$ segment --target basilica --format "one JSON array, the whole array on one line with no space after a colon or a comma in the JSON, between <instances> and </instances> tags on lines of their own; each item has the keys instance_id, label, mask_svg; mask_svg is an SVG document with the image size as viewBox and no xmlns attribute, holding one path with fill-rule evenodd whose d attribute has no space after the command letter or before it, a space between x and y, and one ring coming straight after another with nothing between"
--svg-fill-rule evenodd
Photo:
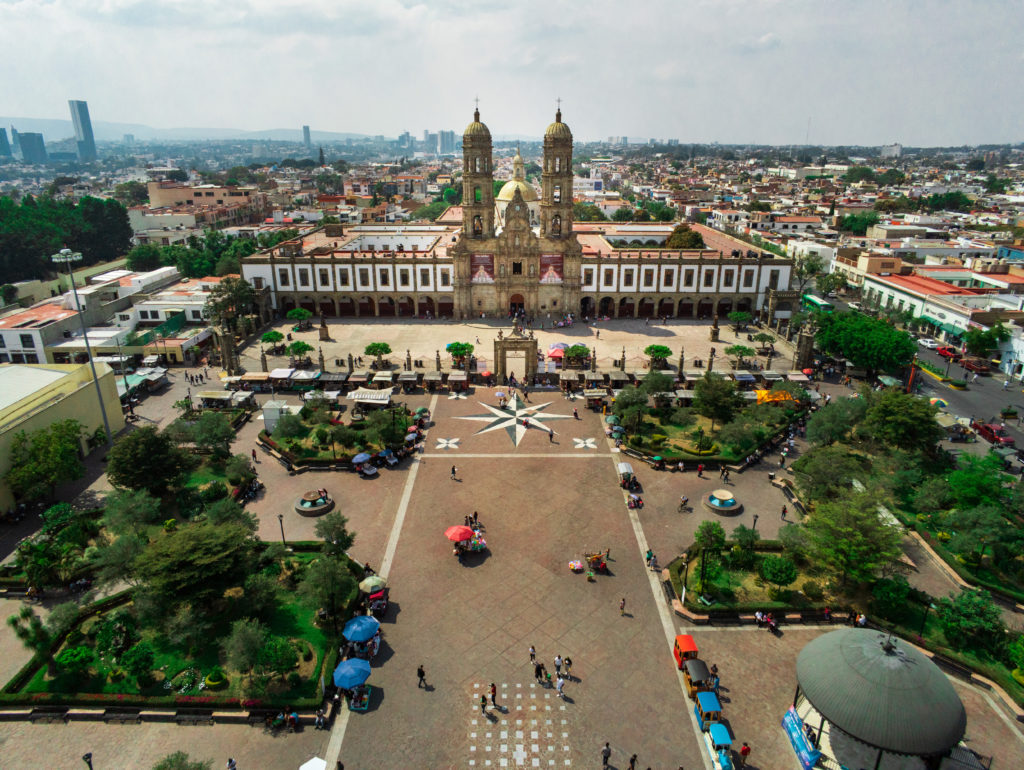
<instances>
[{"instance_id":1,"label":"basilica","mask_svg":"<svg viewBox=\"0 0 1024 770\"><path fill-rule=\"evenodd\" d=\"M785 318L792 310L789 288L793 261L760 251L719 231L694 224L705 240L704 249L672 250L663 247L674 225L653 223L573 223L573 136L559 109L544 132L539 194L526 177L524 161L517 151L511 176L496 197L491 133L476 110L463 135L462 203L432 222L393 224L328 225L243 259L242 274L258 291L264 317L301 307L326 317L346 316L450 318L503 317L521 311L531 316L575 314L582 317L663 317L707 319L741 309Z\"/></svg>"}]
</instances>

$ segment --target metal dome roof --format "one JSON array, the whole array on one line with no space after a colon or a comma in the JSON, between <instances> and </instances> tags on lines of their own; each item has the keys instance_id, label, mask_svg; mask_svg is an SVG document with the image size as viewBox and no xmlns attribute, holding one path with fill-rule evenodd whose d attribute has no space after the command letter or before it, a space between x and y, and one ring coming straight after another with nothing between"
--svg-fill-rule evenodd
<instances>
[{"instance_id":1,"label":"metal dome roof","mask_svg":"<svg viewBox=\"0 0 1024 770\"><path fill-rule=\"evenodd\" d=\"M545 137L568 139L572 139L572 134L567 124L563 123L561 119L561 112L559 108L556 112L556 120L548 126L545 132Z\"/></svg>"},{"instance_id":2,"label":"metal dome roof","mask_svg":"<svg viewBox=\"0 0 1024 770\"><path fill-rule=\"evenodd\" d=\"M873 747L900 754L927 756L945 753L962 739L966 728L966 714L961 701L944 673L928 658L909 644L882 633L861 629L842 629L824 635L807 644L799 654L796 665L798 682L805 697L830 723L854 738Z\"/></svg>"},{"instance_id":3,"label":"metal dome roof","mask_svg":"<svg viewBox=\"0 0 1024 770\"><path fill-rule=\"evenodd\" d=\"M483 136L490 137L490 132L486 125L479 121L480 116L479 111L477 108L474 112L474 121L467 126L464 132L464 137L469 136Z\"/></svg>"}]
</instances>

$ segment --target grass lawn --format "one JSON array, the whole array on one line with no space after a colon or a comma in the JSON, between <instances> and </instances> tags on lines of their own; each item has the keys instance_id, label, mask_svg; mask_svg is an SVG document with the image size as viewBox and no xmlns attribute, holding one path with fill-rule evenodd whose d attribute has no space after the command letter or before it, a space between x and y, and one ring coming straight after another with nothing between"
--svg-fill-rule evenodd
<instances>
[{"instance_id":1,"label":"grass lawn","mask_svg":"<svg viewBox=\"0 0 1024 770\"><path fill-rule=\"evenodd\" d=\"M730 569L722 565L711 566L710 561L704 594L714 601L710 609L739 609L745 607L791 607L796 608L809 607L817 603L810 600L801 592L805 582L812 582L822 587L824 582L818 571L804 567L798 568L797 579L788 587L776 595L772 593L772 586L765 582L755 571ZM695 599L699 596L701 563L702 557L698 556L691 561L686 578L687 594ZM679 591L682 577L677 566L672 570L674 587ZM702 607L706 605L693 605Z\"/></svg>"},{"instance_id":2,"label":"grass lawn","mask_svg":"<svg viewBox=\"0 0 1024 770\"><path fill-rule=\"evenodd\" d=\"M201 465L190 473L185 484L186 487L198 489L212 482L217 481L227 484L227 478L223 466L219 467L213 466L208 460L204 460Z\"/></svg>"}]
</instances>

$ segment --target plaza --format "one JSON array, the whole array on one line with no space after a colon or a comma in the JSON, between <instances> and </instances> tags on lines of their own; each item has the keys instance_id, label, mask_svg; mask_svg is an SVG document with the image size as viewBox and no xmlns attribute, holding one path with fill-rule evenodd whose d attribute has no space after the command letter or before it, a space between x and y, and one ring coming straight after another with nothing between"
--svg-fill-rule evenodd
<instances>
[{"instance_id":1,"label":"plaza","mask_svg":"<svg viewBox=\"0 0 1024 770\"><path fill-rule=\"evenodd\" d=\"M606 740L612 746L612 767L624 768L634 752L641 768L703 768L707 762L670 648L676 633L693 633L706 661L720 666L725 719L738 746L746 740L754 750L747 767L769 770L797 767L778 720L793 699L795 657L804 645L827 629L787 625L779 638L753 628L694 627L672 613L657 575L643 561L648 547L666 564L691 543L698 523L715 515L696 506L691 514L676 510L680 493L695 501L724 485L717 475L659 471L634 461L643 488L644 508L628 509L615 466L622 457L607 438L602 417L553 389L531 389L529 405L540 425L515 436L493 418L494 389L476 387L463 394L421 392L395 397L413 409L426 405L432 416L421 454L370 479L340 472L293 475L263 452L256 467L266 492L248 507L258 517L260 538L298 540L314 539L315 519L295 513L291 503L310 488L326 487L357 537L350 556L388 576L392 603L383 625L383 643L369 682L375 688L368 713L341 712L331 731L270 736L257 727L1 723L0 742L7 766L78 767L85 750L93 752L95 767L147 767L179 747L220 767L232 755L241 768L298 766L315 755L351 768L594 767ZM433 369L434 351L455 340L472 342L483 355L503 324L493 319L463 324L390 320L373 324L329 320L330 341L320 344L315 331L292 335L321 346L327 363L361 353L367 342L387 341L397 362L409 354ZM706 360L712 345L726 345L733 332L723 327L721 343L710 343L707 325L624 320L534 332L543 351L552 341L585 341L598 349L598 370L610 370L625 346L627 372L643 368L643 348L654 341ZM991 694L953 680L968 712L968 745L1003 767L1018 766L1024 757L1021 733ZM782 524L779 512L786 499L769 481L767 462L731 477L726 488L744 503L742 513L721 520L728 533L741 523L773 538ZM477 511L490 549L459 564L442 532ZM142 422L166 426L177 414L171 405L190 388L176 370L169 390L137 407ZM534 679L530 645L553 675L556 654L574 661L563 697ZM590 581L567 566L584 553L609 550L609 573ZM241 428L232 449L248 456L262 426L258 417ZM10 672L28 660L28 654L9 633L2 649ZM240 351L244 368L259 372L259 345ZM498 706L481 713L480 700L494 682ZM790 369L782 342L776 370ZM417 687L416 668L425 667L427 688ZM103 491L102 476L89 489ZM714 368L726 371L724 355Z\"/></svg>"}]
</instances>

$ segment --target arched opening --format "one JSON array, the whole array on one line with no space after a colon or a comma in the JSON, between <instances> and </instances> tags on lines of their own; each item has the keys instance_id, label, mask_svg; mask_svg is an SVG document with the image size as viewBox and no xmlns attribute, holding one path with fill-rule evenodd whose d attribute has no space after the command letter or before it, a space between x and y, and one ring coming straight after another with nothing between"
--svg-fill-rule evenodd
<instances>
[{"instance_id":1,"label":"arched opening","mask_svg":"<svg viewBox=\"0 0 1024 770\"><path fill-rule=\"evenodd\" d=\"M354 316L356 313L356 307L351 297L344 297L338 300L337 311L337 316Z\"/></svg>"},{"instance_id":2,"label":"arched opening","mask_svg":"<svg viewBox=\"0 0 1024 770\"><path fill-rule=\"evenodd\" d=\"M315 314L317 310L315 302L311 297L306 296L301 299L298 306Z\"/></svg>"},{"instance_id":3,"label":"arched opening","mask_svg":"<svg viewBox=\"0 0 1024 770\"><path fill-rule=\"evenodd\" d=\"M630 318L634 317L634 302L632 298L624 298L620 300L618 310L618 317L626 317Z\"/></svg>"},{"instance_id":4,"label":"arched opening","mask_svg":"<svg viewBox=\"0 0 1024 770\"><path fill-rule=\"evenodd\" d=\"M717 313L720 318L725 319L729 313L733 312L733 301L729 298L724 298L719 301L717 309Z\"/></svg>"},{"instance_id":5,"label":"arched opening","mask_svg":"<svg viewBox=\"0 0 1024 770\"><path fill-rule=\"evenodd\" d=\"M474 189L474 202L478 203L482 202L482 192L480 187L476 186Z\"/></svg>"},{"instance_id":6,"label":"arched opening","mask_svg":"<svg viewBox=\"0 0 1024 770\"><path fill-rule=\"evenodd\" d=\"M688 318L692 319L694 316L694 306L692 300L688 299L681 299L678 305L677 317L682 318Z\"/></svg>"},{"instance_id":7,"label":"arched opening","mask_svg":"<svg viewBox=\"0 0 1024 770\"><path fill-rule=\"evenodd\" d=\"M435 315L435 307L433 299L429 297L421 297L419 300L417 314L423 317Z\"/></svg>"},{"instance_id":8,"label":"arched opening","mask_svg":"<svg viewBox=\"0 0 1024 770\"><path fill-rule=\"evenodd\" d=\"M407 296L399 297L398 304L398 315L404 317L409 317L414 315L415 306L411 297Z\"/></svg>"},{"instance_id":9,"label":"arched opening","mask_svg":"<svg viewBox=\"0 0 1024 770\"><path fill-rule=\"evenodd\" d=\"M482 236L483 231L482 222L482 218L479 214L473 217L473 233L474 237L478 237ZM477 192L479 195L479 188Z\"/></svg>"},{"instance_id":10,"label":"arched opening","mask_svg":"<svg viewBox=\"0 0 1024 770\"><path fill-rule=\"evenodd\" d=\"M516 314L525 310L525 300L522 294L512 294L509 300L509 309L511 313Z\"/></svg>"},{"instance_id":11,"label":"arched opening","mask_svg":"<svg viewBox=\"0 0 1024 770\"><path fill-rule=\"evenodd\" d=\"M290 297L285 297L287 298L282 298L281 302L280 307L282 314L285 314L296 307L294 299Z\"/></svg>"},{"instance_id":12,"label":"arched opening","mask_svg":"<svg viewBox=\"0 0 1024 770\"><path fill-rule=\"evenodd\" d=\"M439 300L438 306L438 315L443 318L450 318L454 316L454 309L453 300L449 298Z\"/></svg>"},{"instance_id":13,"label":"arched opening","mask_svg":"<svg viewBox=\"0 0 1024 770\"><path fill-rule=\"evenodd\" d=\"M659 245L657 240L655 239L648 239L645 243L645 245L652 247L656 247Z\"/></svg>"},{"instance_id":14,"label":"arched opening","mask_svg":"<svg viewBox=\"0 0 1024 770\"><path fill-rule=\"evenodd\" d=\"M582 297L580 305L580 315L586 318L593 317L595 305L593 298L589 297Z\"/></svg>"},{"instance_id":15,"label":"arched opening","mask_svg":"<svg viewBox=\"0 0 1024 770\"><path fill-rule=\"evenodd\" d=\"M706 298L699 301L697 308L697 319L708 319L712 318L714 305L713 300Z\"/></svg>"},{"instance_id":16,"label":"arched opening","mask_svg":"<svg viewBox=\"0 0 1024 770\"><path fill-rule=\"evenodd\" d=\"M645 298L640 301L637 313L638 317L651 318L654 314L654 300L649 298Z\"/></svg>"},{"instance_id":17,"label":"arched opening","mask_svg":"<svg viewBox=\"0 0 1024 770\"><path fill-rule=\"evenodd\" d=\"M379 316L394 317L396 314L396 306L392 297L384 297L379 300Z\"/></svg>"},{"instance_id":18,"label":"arched opening","mask_svg":"<svg viewBox=\"0 0 1024 770\"><path fill-rule=\"evenodd\" d=\"M555 214L552 218L551 227L551 235L561 235L561 219L560 215Z\"/></svg>"},{"instance_id":19,"label":"arched opening","mask_svg":"<svg viewBox=\"0 0 1024 770\"><path fill-rule=\"evenodd\" d=\"M375 305L372 298L364 296L360 298L357 311L359 316L371 316L375 315Z\"/></svg>"},{"instance_id":20,"label":"arched opening","mask_svg":"<svg viewBox=\"0 0 1024 770\"><path fill-rule=\"evenodd\" d=\"M737 311L752 312L752 302L749 298L745 298L740 300L737 304Z\"/></svg>"},{"instance_id":21,"label":"arched opening","mask_svg":"<svg viewBox=\"0 0 1024 770\"><path fill-rule=\"evenodd\" d=\"M319 314L326 317L332 317L336 315L334 300L328 299L321 299L319 303Z\"/></svg>"},{"instance_id":22,"label":"arched opening","mask_svg":"<svg viewBox=\"0 0 1024 770\"><path fill-rule=\"evenodd\" d=\"M663 298L659 304L657 314L660 317L671 317L674 313L674 301L670 298Z\"/></svg>"},{"instance_id":23,"label":"arched opening","mask_svg":"<svg viewBox=\"0 0 1024 770\"><path fill-rule=\"evenodd\" d=\"M599 315L603 317L615 317L615 302L613 298L609 297L605 297L600 300L599 307Z\"/></svg>"}]
</instances>

